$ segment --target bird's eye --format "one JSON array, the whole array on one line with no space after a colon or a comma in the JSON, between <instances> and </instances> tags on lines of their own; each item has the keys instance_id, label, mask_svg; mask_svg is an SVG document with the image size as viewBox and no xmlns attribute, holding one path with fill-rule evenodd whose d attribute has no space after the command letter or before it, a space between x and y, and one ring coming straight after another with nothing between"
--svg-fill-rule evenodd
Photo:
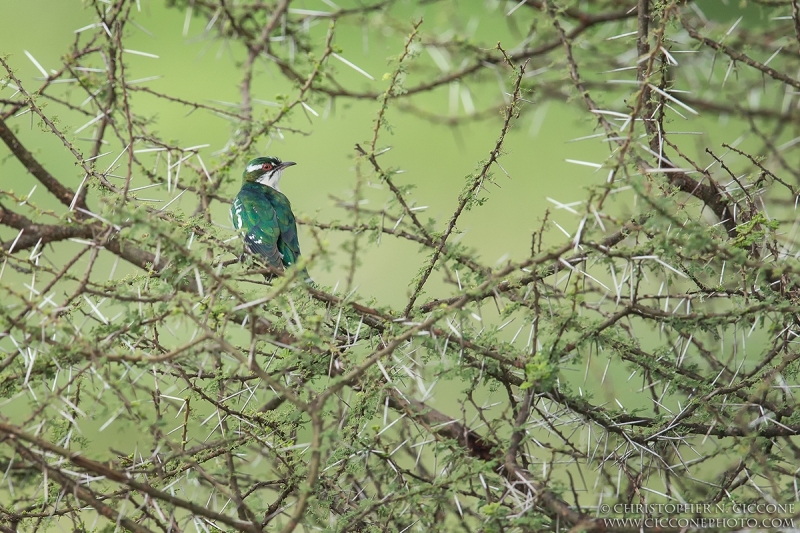
<instances>
[{"instance_id":1,"label":"bird's eye","mask_svg":"<svg viewBox=\"0 0 800 533\"><path fill-rule=\"evenodd\" d=\"M264 163L262 166L262 170L267 171L268 171L272 170L273 166L272 164L268 163Z\"/></svg>"}]
</instances>

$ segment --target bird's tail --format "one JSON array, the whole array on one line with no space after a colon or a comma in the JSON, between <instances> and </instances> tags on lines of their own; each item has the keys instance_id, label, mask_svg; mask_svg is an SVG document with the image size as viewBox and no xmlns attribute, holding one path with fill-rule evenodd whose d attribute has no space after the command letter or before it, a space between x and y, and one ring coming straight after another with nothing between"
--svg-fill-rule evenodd
<instances>
[{"instance_id":1,"label":"bird's tail","mask_svg":"<svg viewBox=\"0 0 800 533\"><path fill-rule=\"evenodd\" d=\"M301 280L312 288L316 288L316 284L309 274L306 268L303 268L298 271L298 276Z\"/></svg>"}]
</instances>

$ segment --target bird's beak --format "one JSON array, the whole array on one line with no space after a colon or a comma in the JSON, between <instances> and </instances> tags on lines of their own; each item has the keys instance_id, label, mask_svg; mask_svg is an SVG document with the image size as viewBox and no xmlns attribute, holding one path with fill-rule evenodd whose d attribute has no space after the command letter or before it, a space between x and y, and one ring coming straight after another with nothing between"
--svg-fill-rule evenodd
<instances>
[{"instance_id":1,"label":"bird's beak","mask_svg":"<svg viewBox=\"0 0 800 533\"><path fill-rule=\"evenodd\" d=\"M280 168L283 169L287 168L288 167L296 165L296 163L292 161L285 161L281 163Z\"/></svg>"}]
</instances>

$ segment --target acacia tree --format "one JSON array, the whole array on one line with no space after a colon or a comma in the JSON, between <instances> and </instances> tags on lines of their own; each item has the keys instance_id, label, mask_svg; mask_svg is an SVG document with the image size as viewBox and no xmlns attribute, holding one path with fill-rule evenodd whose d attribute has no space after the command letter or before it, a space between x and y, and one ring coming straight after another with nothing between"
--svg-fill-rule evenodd
<instances>
[{"instance_id":1,"label":"acacia tree","mask_svg":"<svg viewBox=\"0 0 800 533\"><path fill-rule=\"evenodd\" d=\"M205 39L224 41L237 54L241 100L233 106L158 90L125 72L135 51L126 45L141 14L138 0L89 1L95 23L80 30L58 68L36 80L19 77L20 56L0 56L4 73L0 117L5 169L21 164L40 185L35 197L0 181L3 307L0 311L0 531L38 531L56 524L79 531L297 531L525 531L566 528L611 529L604 503L789 503L797 500L798 415L793 392L797 384L798 276L795 251L799 173L797 166L800 15L796 1L758 1L745 18L723 20L697 2L527 0L481 6L483 20L514 29L486 39L464 38L455 2L421 3L426 10L453 15L454 32L429 31L423 18L409 21L406 4L388 0L312 9L287 1L172 0L167 5L203 22ZM347 281L338 287L304 285L293 270L266 282L267 266L245 257L226 221L213 219L214 207L228 207L244 164L271 136L299 134L291 119L343 100L372 102L375 120L353 152L352 200L340 203L336 220L303 219L313 239L305 241L303 266L338 269ZM572 162L598 169L604 179L586 189L582 203L556 206L574 214L574 227L563 228L545 212L524 259L493 265L457 240L463 215L486 202L488 185L503 174L504 141L521 116L548 101L565 102L587 115L585 142L607 146L605 160ZM424 220L406 183L383 161L389 112L450 125L477 120L497 131L442 220ZM361 253L393 238L423 255L408 294L400 307L355 293ZM233 125L229 143L211 159L162 134L148 107L152 102L221 117ZM380 91L361 90L345 73L364 73L335 46L337 34L364 27L402 37ZM424 106L425 94L498 85L492 106L449 117ZM288 95L274 107L257 110L252 83L265 73L287 81ZM76 167L42 165L41 148L57 139ZM373 211L361 205L369 182L383 185L384 207ZM347 261L335 264L326 240L346 235ZM136 435L135 450L103 440L114 429ZM35 135L21 131L29 119L40 127Z\"/></svg>"}]
</instances>

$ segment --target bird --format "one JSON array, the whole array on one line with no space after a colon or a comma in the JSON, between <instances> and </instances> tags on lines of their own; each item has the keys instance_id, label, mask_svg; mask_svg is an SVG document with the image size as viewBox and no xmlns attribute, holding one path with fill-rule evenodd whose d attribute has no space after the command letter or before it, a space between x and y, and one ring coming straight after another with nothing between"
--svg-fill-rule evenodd
<instances>
[{"instance_id":1,"label":"bird","mask_svg":"<svg viewBox=\"0 0 800 533\"><path fill-rule=\"evenodd\" d=\"M280 272L297 263L300 253L296 219L293 213L289 199L280 191L279 184L283 171L296 163L292 161L283 161L273 156L253 158L247 165L243 173L242 187L231 204L231 216L234 229L243 237L245 251L255 255L271 267ZM298 272L299 278L308 283L314 285L305 268Z\"/></svg>"}]
</instances>

